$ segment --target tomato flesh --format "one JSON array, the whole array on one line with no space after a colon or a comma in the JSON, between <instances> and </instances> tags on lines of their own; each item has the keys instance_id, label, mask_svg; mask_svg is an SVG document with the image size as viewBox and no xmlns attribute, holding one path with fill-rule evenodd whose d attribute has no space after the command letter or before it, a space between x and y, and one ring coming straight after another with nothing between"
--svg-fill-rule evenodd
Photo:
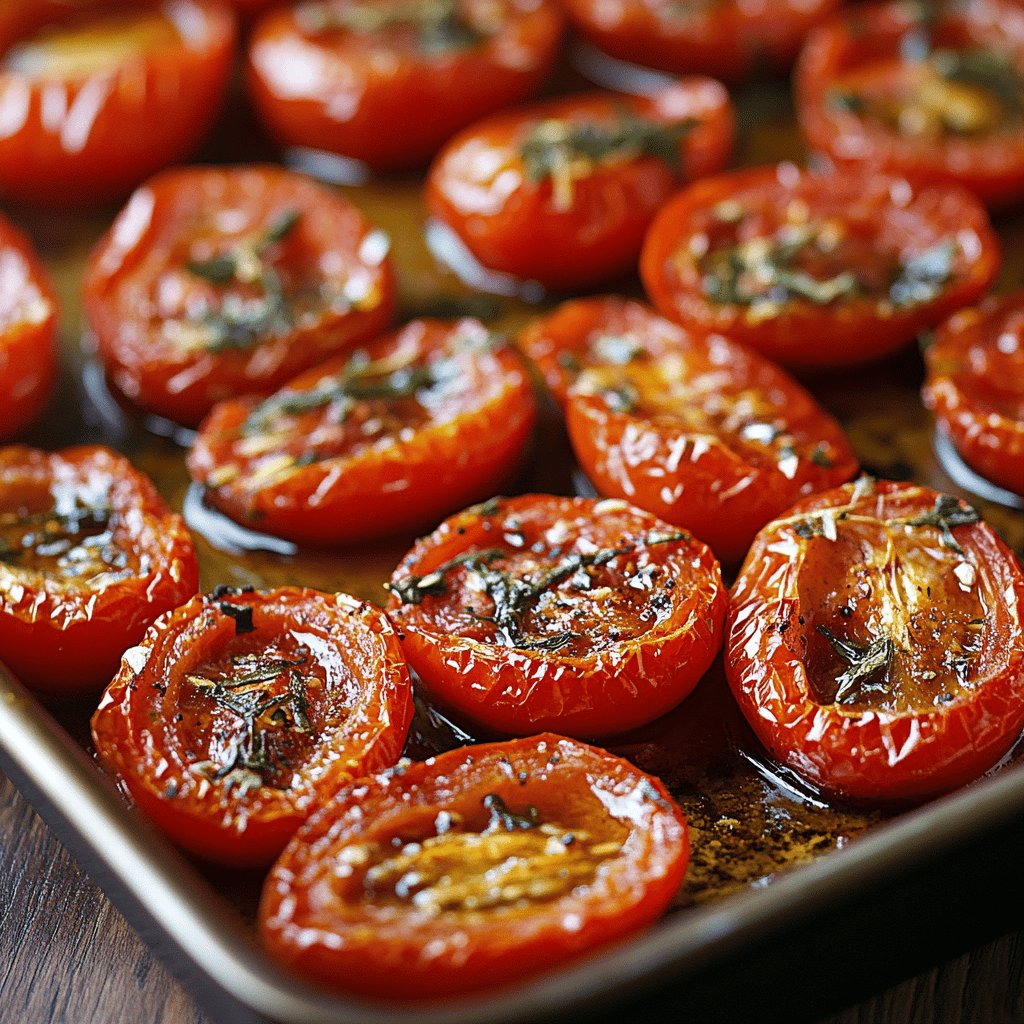
<instances>
[{"instance_id":1,"label":"tomato flesh","mask_svg":"<svg viewBox=\"0 0 1024 1024\"><path fill-rule=\"evenodd\" d=\"M182 603L198 589L198 567L191 540L180 517L169 512L150 481L116 453L91 445L50 454L18 446L0 449L0 657L23 682L39 691L60 693L95 689L109 682L125 649L140 639L148 626L162 613Z\"/></svg>"},{"instance_id":2,"label":"tomato flesh","mask_svg":"<svg viewBox=\"0 0 1024 1024\"><path fill-rule=\"evenodd\" d=\"M687 696L715 655L725 606L717 561L702 543L622 501L526 496L489 502L453 517L412 549L393 574L388 608L404 634L403 649L431 696L461 715L494 731L519 735L556 725L564 732L605 736L655 718Z\"/></svg>"},{"instance_id":3,"label":"tomato flesh","mask_svg":"<svg viewBox=\"0 0 1024 1024\"><path fill-rule=\"evenodd\" d=\"M771 752L814 786L841 797L875 801L921 800L964 784L995 764L1017 739L1024 724L1024 632L1020 618L1024 576L1011 553L968 505L920 486L863 480L804 502L760 532L733 589L725 660L730 684L750 724Z\"/></svg>"},{"instance_id":4,"label":"tomato flesh","mask_svg":"<svg viewBox=\"0 0 1024 1024\"><path fill-rule=\"evenodd\" d=\"M979 297L994 280L999 264L999 244L984 210L975 198L953 185L916 188L900 179L853 171L820 176L783 164L726 174L691 185L661 210L648 235L641 260L641 275L648 294L661 313L698 332L720 332L786 365L807 368L844 366L879 359L910 343L918 332Z\"/></svg>"},{"instance_id":5,"label":"tomato flesh","mask_svg":"<svg viewBox=\"0 0 1024 1024\"><path fill-rule=\"evenodd\" d=\"M723 563L739 563L758 529L801 497L846 481L856 473L857 462L839 425L793 379L761 357L720 337L698 338L639 303L614 297L571 301L527 328L519 343L535 361L565 410L572 446L582 466L601 494L624 499L694 533L711 546Z\"/></svg>"},{"instance_id":6,"label":"tomato flesh","mask_svg":"<svg viewBox=\"0 0 1024 1024\"><path fill-rule=\"evenodd\" d=\"M165 172L138 189L91 257L85 280L85 310L109 379L119 394L138 407L179 423L194 427L218 400L270 393L302 370L385 329L393 314L395 287L388 240L347 201L305 177L275 167L247 166L232 168L188 168Z\"/></svg>"},{"instance_id":7,"label":"tomato flesh","mask_svg":"<svg viewBox=\"0 0 1024 1024\"><path fill-rule=\"evenodd\" d=\"M205 135L218 110L226 87L236 34L233 14L220 0L148 0L130 11L106 0L72 9L57 0L14 0L0 18L0 99L8 116L0 146L0 191L12 198L50 206L81 206L114 200L159 168L187 157Z\"/></svg>"},{"instance_id":8,"label":"tomato flesh","mask_svg":"<svg viewBox=\"0 0 1024 1024\"><path fill-rule=\"evenodd\" d=\"M262 865L272 860L316 804L355 777L396 763L413 714L409 678L393 630L378 610L347 596L290 588L263 593L222 588L209 597L195 599L155 625L138 647L127 653L119 674L108 688L92 723L95 746L103 763L118 776L139 806L177 843L204 858L237 865Z\"/></svg>"},{"instance_id":9,"label":"tomato flesh","mask_svg":"<svg viewBox=\"0 0 1024 1024\"><path fill-rule=\"evenodd\" d=\"M203 425L189 458L190 470L214 504L241 523L307 543L342 543L431 525L440 515L494 492L520 462L535 419L535 405L527 373L503 339L490 333L479 321L467 319L455 322L415 321L359 350L308 371L263 402L231 402L218 406Z\"/></svg>"},{"instance_id":10,"label":"tomato flesh","mask_svg":"<svg viewBox=\"0 0 1024 1024\"><path fill-rule=\"evenodd\" d=\"M1005 297L988 299L978 308L960 311L942 325L925 353L926 379L923 391L924 403L934 411L941 429L947 432L966 463L993 483L1024 496L1024 293L1017 292Z\"/></svg>"},{"instance_id":11,"label":"tomato flesh","mask_svg":"<svg viewBox=\"0 0 1024 1024\"><path fill-rule=\"evenodd\" d=\"M304 976L346 991L404 999L447 997L528 977L641 928L661 915L681 882L689 853L685 820L659 782L608 753L552 734L460 749L357 784L303 827L267 879L260 910L260 933L268 952Z\"/></svg>"},{"instance_id":12,"label":"tomato flesh","mask_svg":"<svg viewBox=\"0 0 1024 1024\"><path fill-rule=\"evenodd\" d=\"M1014 3L991 0L983 4L938 3L927 8L907 4L879 3L860 6L812 33L801 57L796 79L801 126L811 146L841 165L873 166L921 181L957 181L993 206L1005 206L1024 195L1024 14Z\"/></svg>"}]
</instances>

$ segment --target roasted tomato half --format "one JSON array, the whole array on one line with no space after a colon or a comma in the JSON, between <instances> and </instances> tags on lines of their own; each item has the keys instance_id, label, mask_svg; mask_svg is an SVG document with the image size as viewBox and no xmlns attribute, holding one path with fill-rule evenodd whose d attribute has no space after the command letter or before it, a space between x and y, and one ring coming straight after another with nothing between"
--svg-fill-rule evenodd
<instances>
[{"instance_id":1,"label":"roasted tomato half","mask_svg":"<svg viewBox=\"0 0 1024 1024\"><path fill-rule=\"evenodd\" d=\"M271 166L189 168L165 172L137 190L91 257L84 283L84 309L113 388L133 404L178 423L194 427L216 402L243 395L268 395L303 370L344 349L379 334L392 320L395 289L387 236L370 225L352 204L306 177Z\"/></svg>"},{"instance_id":2,"label":"roasted tomato half","mask_svg":"<svg viewBox=\"0 0 1024 1024\"><path fill-rule=\"evenodd\" d=\"M188 460L193 478L205 488L210 502L241 524L304 543L337 544L432 526L442 515L495 492L521 462L535 420L535 403L527 371L507 344L474 319L453 322L415 321L348 356L342 356L305 373L265 401L231 401L218 405L202 426Z\"/></svg>"},{"instance_id":3,"label":"roasted tomato half","mask_svg":"<svg viewBox=\"0 0 1024 1024\"><path fill-rule=\"evenodd\" d=\"M979 307L961 311L945 322L935 334L934 342L924 351L927 372L923 395L926 406L933 410L941 429L948 434L964 461L984 478L1019 495L1024 495L1024 291L1000 298L989 298Z\"/></svg>"},{"instance_id":4,"label":"roasted tomato half","mask_svg":"<svg viewBox=\"0 0 1024 1024\"><path fill-rule=\"evenodd\" d=\"M583 736L610 735L650 721L676 705L692 690L720 647L725 600L718 563L705 544L623 501L537 496L493 500L452 517L410 551L392 576L388 609L401 628L403 649L431 697L463 717L500 733L522 735L548 728Z\"/></svg>"},{"instance_id":5,"label":"roasted tomato half","mask_svg":"<svg viewBox=\"0 0 1024 1024\"><path fill-rule=\"evenodd\" d=\"M181 518L168 510L151 482L120 455L99 446L78 447L51 454L18 445L0 449L0 659L27 685L44 692L62 693L100 688L112 679L124 650L139 641L154 619L188 599L198 588L198 568L192 542Z\"/></svg>"},{"instance_id":6,"label":"roasted tomato half","mask_svg":"<svg viewBox=\"0 0 1024 1024\"><path fill-rule=\"evenodd\" d=\"M725 563L738 564L758 530L801 498L845 482L855 474L858 464L840 426L797 382L764 358L719 336L697 337L638 303L616 297L572 301L533 323L520 337L520 345L537 364L563 406L572 445L580 464L602 494L624 499L698 535Z\"/></svg>"},{"instance_id":7,"label":"roasted tomato half","mask_svg":"<svg viewBox=\"0 0 1024 1024\"><path fill-rule=\"evenodd\" d=\"M259 917L260 936L269 953L304 977L336 989L395 999L446 998L535 975L632 933L655 921L668 907L683 880L689 853L686 820L660 782L623 760L596 748L551 734L460 749L358 783L312 818L293 839L265 882Z\"/></svg>"},{"instance_id":8,"label":"roasted tomato half","mask_svg":"<svg viewBox=\"0 0 1024 1024\"><path fill-rule=\"evenodd\" d=\"M840 164L870 165L925 181L959 181L991 205L1004 205L1024 197L1024 8L1012 0L938 0L928 3L898 2L857 6L811 35L801 58L796 81L801 125L810 146Z\"/></svg>"},{"instance_id":9,"label":"roasted tomato half","mask_svg":"<svg viewBox=\"0 0 1024 1024\"><path fill-rule=\"evenodd\" d=\"M655 214L680 183L720 170L730 157L733 135L733 111L725 88L711 79L689 78L645 97L595 93L554 100L493 116L460 133L439 155L428 178L428 202L431 213L446 224L484 267L561 290L584 288L633 270L645 233Z\"/></svg>"},{"instance_id":10,"label":"roasted tomato half","mask_svg":"<svg viewBox=\"0 0 1024 1024\"><path fill-rule=\"evenodd\" d=\"M156 622L140 645L129 650L92 720L93 741L101 762L119 778L137 805L177 844L205 858L234 865L259 866L270 863L310 812L350 780L397 763L412 717L412 686L394 630L380 610L349 596L288 587L263 593L222 587L208 597L198 597Z\"/></svg>"},{"instance_id":11,"label":"roasted tomato half","mask_svg":"<svg viewBox=\"0 0 1024 1024\"><path fill-rule=\"evenodd\" d=\"M918 332L978 298L992 282L999 268L999 246L984 209L975 197L954 185L915 188L902 179L852 171L820 176L783 164L726 174L691 185L662 209L645 240L640 272L649 297L663 314L703 334L718 331L787 365L806 368L843 366L878 359L908 344Z\"/></svg>"},{"instance_id":12,"label":"roasted tomato half","mask_svg":"<svg viewBox=\"0 0 1024 1024\"><path fill-rule=\"evenodd\" d=\"M139 0L130 4L106 0L7 0L0 12L0 108L4 113L0 138L0 195L52 206L82 205L116 198L161 167L185 159L205 135L220 107L230 70L236 34L233 12L220 0Z\"/></svg>"},{"instance_id":13,"label":"roasted tomato half","mask_svg":"<svg viewBox=\"0 0 1024 1024\"><path fill-rule=\"evenodd\" d=\"M797 771L813 786L840 797L879 802L919 800L963 785L994 765L1019 737L1024 723L1024 575L1014 557L974 509L957 499L916 485L862 480L803 502L759 533L731 595L726 661L730 685L753 730L777 759Z\"/></svg>"},{"instance_id":14,"label":"roasted tomato half","mask_svg":"<svg viewBox=\"0 0 1024 1024\"><path fill-rule=\"evenodd\" d=\"M56 336L58 313L56 295L27 238L0 216L0 440L10 437L31 422L42 411L50 395L57 368Z\"/></svg>"},{"instance_id":15,"label":"roasted tomato half","mask_svg":"<svg viewBox=\"0 0 1024 1024\"><path fill-rule=\"evenodd\" d=\"M574 28L601 49L614 57L676 73L702 73L733 83L763 70L784 70L795 58L806 34L839 6L841 0L776 0L751 3L740 0L715 0L711 2L680 2L676 0L636 0L609 4L603 0L562 0Z\"/></svg>"},{"instance_id":16,"label":"roasted tomato half","mask_svg":"<svg viewBox=\"0 0 1024 1024\"><path fill-rule=\"evenodd\" d=\"M490 112L526 99L538 89L556 59L564 21L555 0L325 0L271 12L256 27L249 47L248 72L250 93L259 112L279 142L338 153L384 171L420 166L428 161L452 134Z\"/></svg>"}]
</instances>

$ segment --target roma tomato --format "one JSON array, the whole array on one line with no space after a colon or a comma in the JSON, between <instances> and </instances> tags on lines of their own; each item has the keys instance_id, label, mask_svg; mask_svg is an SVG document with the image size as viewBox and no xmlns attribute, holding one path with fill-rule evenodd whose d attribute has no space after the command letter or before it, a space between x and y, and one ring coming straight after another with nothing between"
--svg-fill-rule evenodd
<instances>
[{"instance_id":1,"label":"roma tomato","mask_svg":"<svg viewBox=\"0 0 1024 1024\"><path fill-rule=\"evenodd\" d=\"M137 642L157 616L187 600L198 587L198 568L192 542L181 518L168 510L150 481L120 455L99 446L84 446L50 454L18 445L0 449L0 658L27 685L42 692L63 693L96 689L111 681L124 650Z\"/></svg>"},{"instance_id":2,"label":"roma tomato","mask_svg":"<svg viewBox=\"0 0 1024 1024\"><path fill-rule=\"evenodd\" d=\"M439 155L429 174L427 195L430 211L453 231L483 266L556 289L582 289L633 270L646 230L655 214L680 183L720 170L728 161L733 139L733 113L727 92L717 81L691 77L644 97L597 92L549 101L486 118L455 138Z\"/></svg>"},{"instance_id":3,"label":"roma tomato","mask_svg":"<svg viewBox=\"0 0 1024 1024\"><path fill-rule=\"evenodd\" d=\"M392 320L395 286L387 236L370 225L352 204L306 177L268 166L187 168L165 172L138 189L91 256L84 283L84 308L111 385L133 405L181 424L194 427L216 402L232 397L269 394L303 370L348 347L377 335Z\"/></svg>"},{"instance_id":4,"label":"roma tomato","mask_svg":"<svg viewBox=\"0 0 1024 1024\"><path fill-rule=\"evenodd\" d=\"M493 500L447 519L432 535L418 542L395 570L390 585L389 612L401 628L403 649L431 697L468 719L500 733L522 735L548 728L583 736L610 735L652 720L679 703L694 687L718 651L726 601L717 562L705 544L622 501L535 496Z\"/></svg>"},{"instance_id":5,"label":"roma tomato","mask_svg":"<svg viewBox=\"0 0 1024 1024\"><path fill-rule=\"evenodd\" d=\"M254 29L248 52L248 87L257 110L279 142L329 151L359 160L376 170L389 171L421 166L457 131L488 113L525 99L537 90L556 59L564 21L555 0L323 0L269 13Z\"/></svg>"},{"instance_id":6,"label":"roma tomato","mask_svg":"<svg viewBox=\"0 0 1024 1024\"><path fill-rule=\"evenodd\" d=\"M668 907L683 880L689 853L686 819L658 780L602 750L551 734L460 749L358 783L317 814L297 834L267 878L259 911L260 938L270 954L305 978L336 989L403 1000L449 997L527 978L628 935L655 921Z\"/></svg>"},{"instance_id":7,"label":"roma tomato","mask_svg":"<svg viewBox=\"0 0 1024 1024\"><path fill-rule=\"evenodd\" d=\"M520 338L520 346L536 362L564 408L568 430L578 460L601 494L625 499L675 525L687 528L711 546L723 563L738 564L758 530L800 498L850 480L858 463L838 423L792 378L762 357L719 336L697 337L637 302L613 297L572 301L533 323Z\"/></svg>"},{"instance_id":8,"label":"roma tomato","mask_svg":"<svg viewBox=\"0 0 1024 1024\"><path fill-rule=\"evenodd\" d=\"M1014 557L974 509L955 498L912 484L862 480L803 502L759 533L731 595L726 660L729 682L749 723L770 752L816 787L840 797L876 802L921 800L965 784L995 764L1018 739L1024 726L1024 575Z\"/></svg>"},{"instance_id":9,"label":"roma tomato","mask_svg":"<svg viewBox=\"0 0 1024 1024\"><path fill-rule=\"evenodd\" d=\"M902 179L852 171L820 176L783 164L726 174L691 185L665 206L651 227L640 262L646 291L661 313L700 333L720 332L784 364L804 368L836 367L870 361L887 355L909 343L917 333L978 298L994 280L999 264L999 245L983 207L972 195L953 185L915 188Z\"/></svg>"},{"instance_id":10,"label":"roma tomato","mask_svg":"<svg viewBox=\"0 0 1024 1024\"><path fill-rule=\"evenodd\" d=\"M58 317L57 300L52 286L39 263L28 239L0 216L0 440L6 439L19 431L37 417L48 400L57 370L56 334Z\"/></svg>"},{"instance_id":11,"label":"roma tomato","mask_svg":"<svg viewBox=\"0 0 1024 1024\"><path fill-rule=\"evenodd\" d=\"M520 464L535 420L535 403L527 372L511 349L476 320L465 319L457 322L415 321L348 356L342 356L305 373L264 402L235 400L218 405L202 426L188 460L190 471L215 506L242 524L304 543L337 544L431 526L440 516L493 493Z\"/></svg>"},{"instance_id":12,"label":"roma tomato","mask_svg":"<svg viewBox=\"0 0 1024 1024\"><path fill-rule=\"evenodd\" d=\"M1024 291L1003 297L987 299L981 306L957 313L939 328L931 345L925 351L926 379L923 391L924 404L934 412L941 429L947 432L964 461L982 476L1015 493L1024 495Z\"/></svg>"},{"instance_id":13,"label":"roma tomato","mask_svg":"<svg viewBox=\"0 0 1024 1024\"><path fill-rule=\"evenodd\" d=\"M859 5L810 36L798 67L796 82L801 126L810 146L841 165L867 165L906 175L918 181L958 181L991 205L1002 206L1024 197L1024 8L1012 0L974 0L970 4L940 0L926 5L904 2Z\"/></svg>"},{"instance_id":14,"label":"roma tomato","mask_svg":"<svg viewBox=\"0 0 1024 1024\"><path fill-rule=\"evenodd\" d=\"M602 50L615 57L675 73L701 73L734 83L762 70L784 70L796 56L806 34L839 6L842 0L717 0L711 3L681 3L676 0L636 0L609 4L603 0L562 0L573 26Z\"/></svg>"},{"instance_id":15,"label":"roma tomato","mask_svg":"<svg viewBox=\"0 0 1024 1024\"><path fill-rule=\"evenodd\" d=\"M0 195L50 206L83 205L117 198L159 168L187 157L206 134L220 106L232 61L236 32L232 11L220 0L147 0L127 5L109 0L89 0L71 5L61 0L8 0L0 15L0 108L4 113L0 141Z\"/></svg>"},{"instance_id":16,"label":"roma tomato","mask_svg":"<svg viewBox=\"0 0 1024 1024\"><path fill-rule=\"evenodd\" d=\"M412 717L411 683L394 631L381 611L352 597L297 588L258 592L225 587L193 600L156 622L138 647L129 650L92 719L92 735L99 760L116 775L143 812L176 843L205 858L234 865L261 866L272 861L313 808L354 778L393 765L400 755Z\"/></svg>"}]
</instances>

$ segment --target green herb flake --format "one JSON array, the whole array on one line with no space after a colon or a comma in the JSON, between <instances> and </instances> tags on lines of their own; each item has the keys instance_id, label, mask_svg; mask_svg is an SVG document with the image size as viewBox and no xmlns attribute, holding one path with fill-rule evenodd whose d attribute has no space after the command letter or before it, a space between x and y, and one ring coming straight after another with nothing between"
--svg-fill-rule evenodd
<instances>
[{"instance_id":1,"label":"green herb flake","mask_svg":"<svg viewBox=\"0 0 1024 1024\"><path fill-rule=\"evenodd\" d=\"M493 830L502 830L511 832L536 828L539 823L537 807L530 806L522 813L515 812L509 809L502 797L495 793L489 793L483 799L483 805L491 814L489 828Z\"/></svg>"},{"instance_id":2,"label":"green herb flake","mask_svg":"<svg viewBox=\"0 0 1024 1024\"><path fill-rule=\"evenodd\" d=\"M902 520L903 525L911 527L931 526L940 531L940 542L942 546L959 554L963 554L963 550L953 535L952 530L957 527L976 524L981 521L981 514L971 506L950 495L939 495L931 511L915 518Z\"/></svg>"},{"instance_id":3,"label":"green herb flake","mask_svg":"<svg viewBox=\"0 0 1024 1024\"><path fill-rule=\"evenodd\" d=\"M850 667L836 678L837 688L834 699L835 703L845 703L852 699L860 685L879 675L888 671L895 649L894 643L890 637L884 636L872 638L867 645L857 645L838 637L824 625L817 625L817 631L828 640L838 657Z\"/></svg>"},{"instance_id":4,"label":"green herb flake","mask_svg":"<svg viewBox=\"0 0 1024 1024\"><path fill-rule=\"evenodd\" d=\"M960 249L955 241L948 239L914 256L901 265L897 274L890 285L888 295L891 302L898 308L907 308L932 302L939 296L943 288L952 279L954 265Z\"/></svg>"}]
</instances>

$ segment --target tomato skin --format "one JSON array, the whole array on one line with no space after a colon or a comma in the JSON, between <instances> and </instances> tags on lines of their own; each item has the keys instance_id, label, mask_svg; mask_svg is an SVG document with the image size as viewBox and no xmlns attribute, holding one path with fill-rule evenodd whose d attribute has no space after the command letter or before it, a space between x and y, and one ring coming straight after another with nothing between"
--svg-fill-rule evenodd
<instances>
[{"instance_id":1,"label":"tomato skin","mask_svg":"<svg viewBox=\"0 0 1024 1024\"><path fill-rule=\"evenodd\" d=\"M978 307L960 311L938 328L933 342L925 351L926 379L922 394L925 405L933 411L941 428L947 432L964 461L984 477L1013 492L1024 496L1024 291L999 298L991 296Z\"/></svg>"},{"instance_id":2,"label":"tomato skin","mask_svg":"<svg viewBox=\"0 0 1024 1024\"><path fill-rule=\"evenodd\" d=\"M196 426L217 401L241 396L269 394L306 368L380 333L390 323L395 305L395 279L385 236L369 224L352 204L304 176L271 166L183 168L164 172L139 188L91 255L83 286L84 310L111 385L133 405L186 426ZM189 343L168 333L172 325L179 332L197 328L196 306L216 312L232 295L248 296L256 285L213 284L188 271L187 261L213 258L269 229L275 218L296 210L300 218L270 261L278 273L295 275L285 300L297 302L303 293L320 293L319 302L286 330L274 330L247 348L225 348L220 351ZM344 289L356 281L361 298L336 308L326 305L328 289ZM243 211L247 224L229 232L215 223L224 208Z\"/></svg>"},{"instance_id":3,"label":"tomato skin","mask_svg":"<svg viewBox=\"0 0 1024 1024\"><path fill-rule=\"evenodd\" d=\"M432 526L443 514L494 493L520 465L536 419L535 401L527 372L512 349L504 345L497 350L456 356L458 389L443 407L423 406L427 419L421 424L403 418L402 403L396 400L364 403L364 413L352 409L342 426L330 433L330 407L285 420L287 434L273 448L254 459L242 454L252 439L244 426L257 405L239 400L219 404L203 424L188 458L190 473L205 489L211 503L240 523L305 544L341 544ZM361 349L372 362L390 362L402 353L414 355L413 366L424 366L435 355L440 362L461 337L486 342L488 330L476 320L453 322L415 321ZM324 456L278 481L258 482L260 467L283 451L300 460L310 450L307 441L314 434L323 435ZM351 357L340 356L299 376L277 395L313 390L323 379L343 377ZM383 420L390 414L397 420L376 443L360 434L353 420ZM221 484L217 481L231 467L241 468L241 474ZM395 443L381 447L388 437Z\"/></svg>"},{"instance_id":4,"label":"tomato skin","mask_svg":"<svg viewBox=\"0 0 1024 1024\"><path fill-rule=\"evenodd\" d=\"M666 9L674 6L664 0L645 0L608 6L597 0L563 0L574 28L605 52L617 58L675 73L703 73L729 83L737 83L764 69L783 70L793 62L807 33L840 6L841 0L814 0L810 4L785 0L779 3L743 4L734 2L710 4L674 18Z\"/></svg>"},{"instance_id":5,"label":"tomato skin","mask_svg":"<svg viewBox=\"0 0 1024 1024\"><path fill-rule=\"evenodd\" d=\"M116 545L146 559L146 568L124 579L112 579L95 586L70 577L19 570L17 562L0 559L0 657L20 680L39 692L60 694L98 689L111 680L124 650L136 642L159 615L185 601L198 589L198 567L191 539L180 516L170 513L152 483L123 457L101 446L82 446L51 454L21 446L0 449L0 514L49 509L58 492L62 503L79 495L105 499L114 515L108 518Z\"/></svg>"},{"instance_id":6,"label":"tomato skin","mask_svg":"<svg viewBox=\"0 0 1024 1024\"><path fill-rule=\"evenodd\" d=\"M794 507L785 519L769 525L758 536L731 593L725 660L730 686L751 727L776 758L800 773L810 784L843 799L877 802L919 801L964 785L995 764L1017 740L1024 722L1024 638L1019 611L1024 605L1024 575L1011 552L984 522L957 527L952 536L963 553L959 564L971 566L959 576L945 562L930 576L929 590L909 604L907 595L923 589L916 575L907 576L897 621L909 623L911 612L935 631L930 647L902 646L901 656L913 659L906 679L922 688L950 687L953 692L920 705L882 707L892 690L872 691L874 698L850 706L815 694L809 674L809 643L825 644L815 621L828 620L835 631L886 619L871 594L872 576L861 587L857 573L876 567L877 549L855 537L846 551L842 533L856 516L880 519L912 519L933 511L938 494L924 487L881 481L858 496L859 483L819 495ZM986 609L981 632L978 674L967 687L914 670L915 659L935 664L955 648L947 627L967 591L980 590L979 604ZM953 554L930 527L920 527L920 539L900 547L895 556L906 573ZM802 540L792 526L800 517L822 509L846 510L848 519L832 520L839 529L838 543L823 536ZM846 577L847 610L836 617L814 598L822 588L840 590Z\"/></svg>"},{"instance_id":7,"label":"tomato skin","mask_svg":"<svg viewBox=\"0 0 1024 1024\"><path fill-rule=\"evenodd\" d=\"M175 4L154 0L148 6L163 13L179 30L177 41L122 63L75 78L33 76L8 68L0 69L0 104L17 114L17 129L7 128L0 139L0 195L46 206L82 206L116 200L157 169L186 158L207 134L225 94L236 38L234 14L221 0L188 0ZM0 52L44 26L68 22L68 6L58 0L16 0L0 18ZM125 11L123 6L102 1L91 5L100 14ZM55 102L62 114L54 119Z\"/></svg>"},{"instance_id":8,"label":"tomato skin","mask_svg":"<svg viewBox=\"0 0 1024 1024\"><path fill-rule=\"evenodd\" d=\"M660 313L699 333L721 333L791 368L816 369L853 365L883 358L908 345L919 332L979 298L996 278L1000 260L1000 246L983 207L973 196L953 184L915 189L902 179L850 171L818 176L785 164L722 174L689 186L663 207L646 238L639 268L647 294ZM709 232L724 229L715 223L715 210L735 200L749 211L745 219L759 238L786 226L786 211L796 206L824 222L841 223L848 244L859 249L860 271L885 279L899 265L949 242L957 246L948 278L932 298L906 306L893 306L884 290L820 304L804 298L789 298L774 313L758 315L755 308L734 302L714 302L705 294L699 243ZM734 233L745 229L742 220Z\"/></svg>"},{"instance_id":9,"label":"tomato skin","mask_svg":"<svg viewBox=\"0 0 1024 1024\"><path fill-rule=\"evenodd\" d=\"M248 50L247 71L249 94L261 117L280 144L321 149L362 161L376 171L406 170L424 165L454 133L495 110L524 100L537 91L554 63L562 37L563 17L553 0L500 0L496 6L487 0L461 0L459 7L470 16L493 21L497 5L502 26L480 44L437 54L420 52L408 30L389 28L362 36L352 32L331 32L322 38L304 29L295 10L271 10L255 27ZM343 0L327 6L342 10L359 5ZM306 72L302 81L297 83L297 68Z\"/></svg>"},{"instance_id":10,"label":"tomato skin","mask_svg":"<svg viewBox=\"0 0 1024 1024\"><path fill-rule=\"evenodd\" d=\"M520 345L535 360L563 407L576 459L602 495L625 499L674 525L686 528L710 545L723 564L739 564L757 531L803 496L841 484L855 475L858 463L840 426L794 379L758 355L721 337L700 338L665 320L641 303L610 296L569 302L532 324L520 338ZM602 377L610 372L614 380L628 383L637 393L638 409L619 410L587 385L588 372ZM602 360L592 347L610 338L623 338L636 345L636 356L624 366ZM768 443L745 441L742 428L755 423L776 433ZM582 367L576 378L564 368L568 360Z\"/></svg>"},{"instance_id":11,"label":"tomato skin","mask_svg":"<svg viewBox=\"0 0 1024 1024\"><path fill-rule=\"evenodd\" d=\"M102 764L118 777L139 808L178 845L206 859L236 866L262 866L271 863L313 808L355 777L393 765L399 758L413 714L411 684L393 628L379 609L344 594L329 595L290 586L267 592L229 592L224 598L232 610L251 609L251 645L257 649L277 638L276 650L291 638L292 649L301 637L325 678L320 686L307 688L308 712L317 733L312 750L294 770L288 786L257 785L253 797L218 772L199 773L194 766L208 750L198 724L214 715L210 698L196 697L187 675L220 658L242 631L215 595L197 597L157 621L137 647L127 653L92 719L93 741ZM224 738L214 730L210 750ZM343 707L333 708L329 698L340 696Z\"/></svg>"},{"instance_id":12,"label":"tomato skin","mask_svg":"<svg viewBox=\"0 0 1024 1024\"><path fill-rule=\"evenodd\" d=\"M540 973L643 928L665 911L683 880L689 853L686 820L661 783L608 752L548 733L527 739L462 748L359 783L313 817L289 846L266 880L259 915L260 936L267 952L303 977L337 989L400 1000L442 998L505 984ZM622 836L620 850L603 862L601 875L569 891L531 905L528 900L468 912L455 907L433 915L415 908L375 903L361 892L357 880L327 882L328 867L346 849L353 854L401 837L430 835L444 813L466 819L472 832L486 821L482 800L498 795L511 810L534 804L544 820L599 835L611 826ZM500 830L491 841L502 842Z\"/></svg>"},{"instance_id":13,"label":"tomato skin","mask_svg":"<svg viewBox=\"0 0 1024 1024\"><path fill-rule=\"evenodd\" d=\"M0 440L4 440L20 431L40 414L48 401L57 372L57 346L56 339L58 315L57 299L52 285L40 264L29 239L0 216L0 407L3 411L0 420Z\"/></svg>"},{"instance_id":14,"label":"tomato skin","mask_svg":"<svg viewBox=\"0 0 1024 1024\"><path fill-rule=\"evenodd\" d=\"M393 573L387 610L402 632L403 651L431 697L472 722L502 735L522 735L556 727L563 733L592 737L614 734L656 718L687 696L713 659L718 647L726 600L717 561L706 545L622 501L528 495L486 503L453 516L412 548ZM416 602L403 597L403 588L415 577L428 578L447 562L473 551L497 550L506 564L513 567L518 556L536 564L529 576L538 577L571 553L625 547L618 565L599 578L595 588L607 605L589 609L572 583L553 592L564 605L575 599L581 614L571 618L552 610L552 601L536 612L530 631L550 640L560 620L571 625L574 640L565 647L545 650L534 639L503 646L483 604L474 615L480 592L460 581L437 597L428 591ZM629 589L633 552L645 557L654 574ZM645 536L671 536L671 543L646 544ZM555 532L566 540L552 541Z\"/></svg>"},{"instance_id":15,"label":"tomato skin","mask_svg":"<svg viewBox=\"0 0 1024 1024\"><path fill-rule=\"evenodd\" d=\"M450 227L484 267L565 291L586 288L632 271L646 231L656 212L682 181L713 173L725 166L732 148L735 121L727 91L716 81L697 77L684 79L645 98L598 91L545 102L495 115L474 125L451 141L435 160L426 183L429 212ZM676 124L691 118L697 123L681 140L682 174L654 156L633 157L593 166L572 181L570 205L564 206L551 178L530 181L519 149L531 130L546 120L560 120L571 124L611 124L619 107L659 124Z\"/></svg>"},{"instance_id":16,"label":"tomato skin","mask_svg":"<svg viewBox=\"0 0 1024 1024\"><path fill-rule=\"evenodd\" d=\"M838 166L871 166L921 182L959 182L993 208L1004 207L1024 197L1024 141L1018 124L1002 130L936 137L909 135L876 119L833 102L833 91L847 87L856 95L869 96L872 101L895 100L914 84L912 67L901 56L901 42L920 25L920 10L907 3L872 3L857 6L811 33L798 64L794 82L802 131L811 149L826 155ZM992 45L1013 56L1019 69L1024 69L1024 10L1009 0L986 0L969 4L936 3L936 23L927 30L943 44L957 49L964 44Z\"/></svg>"}]
</instances>

